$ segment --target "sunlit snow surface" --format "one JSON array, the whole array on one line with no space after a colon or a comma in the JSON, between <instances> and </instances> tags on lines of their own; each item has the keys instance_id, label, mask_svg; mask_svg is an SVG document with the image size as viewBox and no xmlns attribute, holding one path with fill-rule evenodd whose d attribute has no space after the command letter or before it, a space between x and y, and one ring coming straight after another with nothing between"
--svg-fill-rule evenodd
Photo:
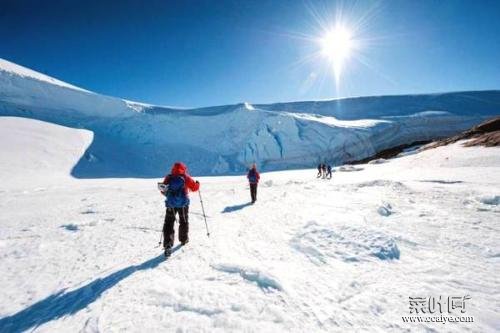
<instances>
[{"instance_id":1,"label":"sunlit snow surface","mask_svg":"<svg viewBox=\"0 0 500 333\"><path fill-rule=\"evenodd\" d=\"M156 189L156 179L75 179L70 176L70 170L92 139L91 132L28 119L1 117L0 178L0 332L17 332L34 329L38 332L182 331L207 332L243 331L248 332L343 332L350 331L395 332L451 331L494 332L499 330L499 283L500 150L496 148L463 148L459 143L375 164L367 164L335 171L332 180L317 179L315 169L263 173L256 205L249 205L249 191L244 176L199 177L211 236L207 238L198 195L192 194L190 234L191 243L183 248L175 247L171 258L164 261L158 243L164 214L163 199ZM470 295L466 315L474 317L475 323L404 324L401 317L409 315L408 296L461 296Z\"/></svg>"}]
</instances>

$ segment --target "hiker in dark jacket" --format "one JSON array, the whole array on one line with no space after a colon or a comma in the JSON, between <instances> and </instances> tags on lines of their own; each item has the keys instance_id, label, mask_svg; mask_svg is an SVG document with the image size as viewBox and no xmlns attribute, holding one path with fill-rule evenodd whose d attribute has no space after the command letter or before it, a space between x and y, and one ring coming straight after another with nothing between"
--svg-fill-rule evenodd
<instances>
[{"instance_id":1,"label":"hiker in dark jacket","mask_svg":"<svg viewBox=\"0 0 500 333\"><path fill-rule=\"evenodd\" d=\"M327 173L326 175L327 179L331 179L332 177L332 169L331 165L328 164L327 167Z\"/></svg>"},{"instance_id":2,"label":"hiker in dark jacket","mask_svg":"<svg viewBox=\"0 0 500 333\"><path fill-rule=\"evenodd\" d=\"M166 212L163 229L164 239L165 256L169 256L174 243L175 235L174 225L176 218L176 213L179 217L179 240L183 246L189 241L188 235L189 229L188 217L190 201L188 195L189 190L194 192L198 190L200 186L199 182L192 179L188 174L186 165L180 162L176 162L172 167L170 174L165 177L163 183L166 187L162 194L166 196L165 204L166 206Z\"/></svg>"},{"instance_id":3,"label":"hiker in dark jacket","mask_svg":"<svg viewBox=\"0 0 500 333\"><path fill-rule=\"evenodd\" d=\"M249 182L251 195L252 204L256 202L257 198L257 188L260 177L260 175L257 170L256 168L256 164L254 163L249 171L247 175L247 178Z\"/></svg>"},{"instance_id":4,"label":"hiker in dark jacket","mask_svg":"<svg viewBox=\"0 0 500 333\"><path fill-rule=\"evenodd\" d=\"M317 178L320 178L322 175L322 164L320 164L322 163L318 164L317 168L318 172Z\"/></svg>"}]
</instances>

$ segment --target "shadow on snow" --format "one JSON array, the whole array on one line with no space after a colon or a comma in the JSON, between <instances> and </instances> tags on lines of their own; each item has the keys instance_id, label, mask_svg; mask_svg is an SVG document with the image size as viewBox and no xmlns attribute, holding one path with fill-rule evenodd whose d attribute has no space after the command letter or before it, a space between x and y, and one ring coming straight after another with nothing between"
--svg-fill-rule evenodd
<instances>
[{"instance_id":1,"label":"shadow on snow","mask_svg":"<svg viewBox=\"0 0 500 333\"><path fill-rule=\"evenodd\" d=\"M85 308L94 302L106 291L134 273L143 270L151 269L156 267L165 260L163 254L146 261L138 265L133 265L117 271L105 277L97 279L77 289L68 292L62 290L40 301L13 315L0 319L0 332L22 332L67 315L72 315ZM177 251L181 246L173 248L173 252Z\"/></svg>"},{"instance_id":2,"label":"shadow on snow","mask_svg":"<svg viewBox=\"0 0 500 333\"><path fill-rule=\"evenodd\" d=\"M228 213L243 209L244 208L248 206L251 206L252 204L253 203L249 202L248 203L231 206L226 206L222 212L223 213Z\"/></svg>"}]
</instances>

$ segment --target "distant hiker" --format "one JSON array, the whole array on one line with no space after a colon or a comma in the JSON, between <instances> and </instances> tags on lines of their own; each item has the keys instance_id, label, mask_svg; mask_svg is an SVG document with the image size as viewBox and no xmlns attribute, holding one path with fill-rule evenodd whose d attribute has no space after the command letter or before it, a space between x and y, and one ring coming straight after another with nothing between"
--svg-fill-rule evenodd
<instances>
[{"instance_id":1,"label":"distant hiker","mask_svg":"<svg viewBox=\"0 0 500 333\"><path fill-rule=\"evenodd\" d=\"M323 163L322 166L322 178L324 179L326 178L327 168L326 164Z\"/></svg>"},{"instance_id":2,"label":"distant hiker","mask_svg":"<svg viewBox=\"0 0 500 333\"><path fill-rule=\"evenodd\" d=\"M176 218L176 213L179 217L179 240L183 246L189 241L188 235L189 229L188 217L190 201L188 195L188 190L196 191L200 188L200 183L192 179L188 174L186 165L180 162L177 162L172 166L171 173L164 178L163 184L165 184L165 191L161 191L166 197L165 203L166 207L166 212L163 229L164 240L165 256L169 256L174 243L175 235L174 227Z\"/></svg>"},{"instance_id":3,"label":"distant hiker","mask_svg":"<svg viewBox=\"0 0 500 333\"><path fill-rule=\"evenodd\" d=\"M252 204L256 202L257 198L257 188L260 177L260 175L258 171L257 172L256 164L254 163L249 171L248 170L247 178L249 182Z\"/></svg>"},{"instance_id":4,"label":"distant hiker","mask_svg":"<svg viewBox=\"0 0 500 333\"><path fill-rule=\"evenodd\" d=\"M331 179L332 177L332 169L331 165L328 164L327 167L327 173L326 175L327 179Z\"/></svg>"},{"instance_id":5,"label":"distant hiker","mask_svg":"<svg viewBox=\"0 0 500 333\"><path fill-rule=\"evenodd\" d=\"M320 178L322 175L322 164L320 164L322 163L318 164L317 168L318 172L317 178Z\"/></svg>"}]
</instances>

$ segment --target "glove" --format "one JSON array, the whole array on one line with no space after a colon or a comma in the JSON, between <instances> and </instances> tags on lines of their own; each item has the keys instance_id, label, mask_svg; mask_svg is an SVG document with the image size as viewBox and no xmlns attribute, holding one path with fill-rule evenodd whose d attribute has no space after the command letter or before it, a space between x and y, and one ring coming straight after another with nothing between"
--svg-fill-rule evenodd
<instances>
[{"instance_id":1,"label":"glove","mask_svg":"<svg viewBox=\"0 0 500 333\"><path fill-rule=\"evenodd\" d=\"M199 181L196 181L196 184L200 184Z\"/></svg>"}]
</instances>

